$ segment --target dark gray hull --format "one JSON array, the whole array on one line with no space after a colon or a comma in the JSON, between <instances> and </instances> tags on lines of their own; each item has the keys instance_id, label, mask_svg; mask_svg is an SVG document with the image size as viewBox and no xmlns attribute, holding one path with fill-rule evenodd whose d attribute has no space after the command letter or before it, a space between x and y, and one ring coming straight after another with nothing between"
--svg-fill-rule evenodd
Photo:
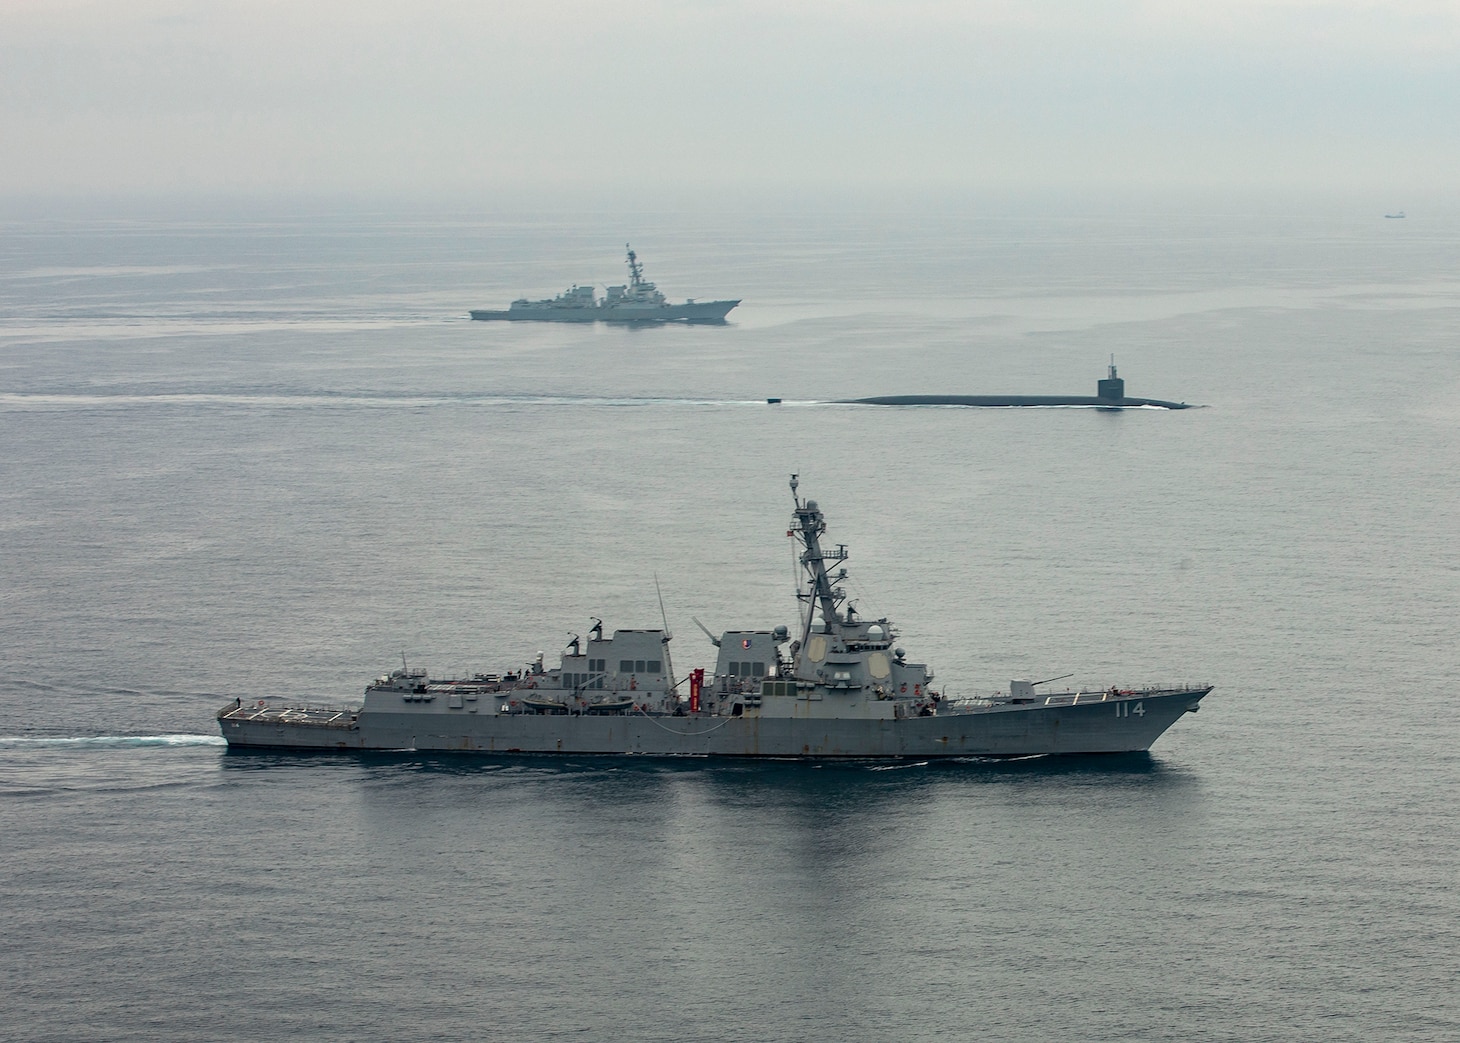
<instances>
[{"instance_id":1,"label":"dark gray hull","mask_svg":"<svg viewBox=\"0 0 1460 1043\"><path fill-rule=\"evenodd\" d=\"M894 396L881 396L850 400L848 404L900 406L1036 407L1041 406L1083 406L1116 409L1140 407L1156 407L1168 409L1192 409L1188 403L1142 398L1105 399L1093 396L1022 396L942 395L898 395Z\"/></svg>"},{"instance_id":2,"label":"dark gray hull","mask_svg":"<svg viewBox=\"0 0 1460 1043\"><path fill-rule=\"evenodd\" d=\"M1093 396L1059 395L900 395L878 396L849 400L848 404L892 406L1037 407L1078 406L1117 410L1126 408L1153 407L1175 410L1192 408L1188 403L1125 396L1125 381L1119 377L1112 358L1107 377L1097 382L1097 394Z\"/></svg>"},{"instance_id":3,"label":"dark gray hull","mask_svg":"<svg viewBox=\"0 0 1460 1043\"><path fill-rule=\"evenodd\" d=\"M410 750L489 754L569 754L809 759L995 757L1144 751L1183 714L1195 711L1210 687L1095 696L1035 705L997 704L991 707L929 716L881 719L616 715L584 716L490 713L426 704L404 704L398 709L365 710L355 714L226 707L219 715L222 734L232 746L310 750Z\"/></svg>"},{"instance_id":4,"label":"dark gray hull","mask_svg":"<svg viewBox=\"0 0 1460 1043\"><path fill-rule=\"evenodd\" d=\"M649 308L600 306L589 308L527 308L504 310L471 310L470 319L481 321L584 323L600 322L624 324L656 324L674 322L701 324L713 324L724 323L729 312L739 304L739 300L700 302Z\"/></svg>"}]
</instances>

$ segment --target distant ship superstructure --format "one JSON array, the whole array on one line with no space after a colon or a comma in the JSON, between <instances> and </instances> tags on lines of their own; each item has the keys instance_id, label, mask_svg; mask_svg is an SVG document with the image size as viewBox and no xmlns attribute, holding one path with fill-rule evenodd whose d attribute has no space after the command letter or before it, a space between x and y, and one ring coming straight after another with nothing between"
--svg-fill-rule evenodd
<instances>
[{"instance_id":1,"label":"distant ship superstructure","mask_svg":"<svg viewBox=\"0 0 1460 1043\"><path fill-rule=\"evenodd\" d=\"M523 298L513 301L506 311L473 310L469 313L473 320L645 323L680 322L702 324L723 323L730 311L740 303L740 299L700 302L690 299L681 304L670 304L654 283L643 278L643 269L634 250L626 244L627 260L630 276L629 284L607 287L604 298L596 298L594 286L573 286L554 298L538 300Z\"/></svg>"}]
</instances>

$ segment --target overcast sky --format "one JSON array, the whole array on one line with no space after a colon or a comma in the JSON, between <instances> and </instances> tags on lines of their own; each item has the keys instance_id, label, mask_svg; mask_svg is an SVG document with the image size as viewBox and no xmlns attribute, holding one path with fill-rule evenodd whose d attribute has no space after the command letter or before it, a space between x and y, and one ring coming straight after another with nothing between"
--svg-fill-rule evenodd
<instances>
[{"instance_id":1,"label":"overcast sky","mask_svg":"<svg viewBox=\"0 0 1460 1043\"><path fill-rule=\"evenodd\" d=\"M64 192L356 193L493 196L533 191L598 195L606 190L871 189L886 191L1247 188L1359 192L1398 205L1414 194L1448 194L1460 176L1460 3L1455 0L1028 0L892 2L795 0L489 0L465 3L405 0L0 0L0 194Z\"/></svg>"}]
</instances>

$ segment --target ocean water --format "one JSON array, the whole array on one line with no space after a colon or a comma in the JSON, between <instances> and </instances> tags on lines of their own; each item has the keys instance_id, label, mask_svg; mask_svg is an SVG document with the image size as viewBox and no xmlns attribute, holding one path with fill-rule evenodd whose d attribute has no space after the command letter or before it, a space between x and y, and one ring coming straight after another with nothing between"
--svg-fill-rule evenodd
<instances>
[{"instance_id":1,"label":"ocean water","mask_svg":"<svg viewBox=\"0 0 1460 1043\"><path fill-rule=\"evenodd\" d=\"M6 217L0 248L0 1035L17 1040L375 1039L592 1040L1452 1040L1460 1037L1458 727L1446 701L1458 679L1460 452L1460 220L1363 213L1016 215L961 212L769 211L735 213ZM344 703L403 655L438 674L514 668L589 627L659 626L661 590L677 671L714 660L699 630L792 622L789 473L851 551L852 590L863 614L889 616L954 697L1067 673L1090 685L1207 680L1216 692L1141 757L827 766L637 760L291 756L227 751L212 714L233 697ZM635 329L471 323L466 310L621 279L625 238L670 297L744 297L726 327ZM837 400L892 393L1090 394L1113 354L1130 394L1202 404L1189 411L882 409Z\"/></svg>"}]
</instances>

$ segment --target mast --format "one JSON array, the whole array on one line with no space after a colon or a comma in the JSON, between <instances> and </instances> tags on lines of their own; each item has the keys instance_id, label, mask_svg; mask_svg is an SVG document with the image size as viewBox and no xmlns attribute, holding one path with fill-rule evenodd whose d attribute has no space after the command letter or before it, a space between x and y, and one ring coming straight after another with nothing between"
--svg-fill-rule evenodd
<instances>
[{"instance_id":1,"label":"mast","mask_svg":"<svg viewBox=\"0 0 1460 1043\"><path fill-rule=\"evenodd\" d=\"M666 613L657 575L654 577L663 626L663 635L661 642L671 684L670 691L674 690L678 685L674 678L674 673L670 654L669 645L672 639L672 634L668 626Z\"/></svg>"},{"instance_id":2,"label":"mast","mask_svg":"<svg viewBox=\"0 0 1460 1043\"><path fill-rule=\"evenodd\" d=\"M642 267L637 260L636 253L632 249L630 245L626 243L627 257L627 263L630 271L632 287L638 288L642 282Z\"/></svg>"},{"instance_id":3,"label":"mast","mask_svg":"<svg viewBox=\"0 0 1460 1043\"><path fill-rule=\"evenodd\" d=\"M819 607L824 621L829 625L842 622L838 607L845 596L840 589L834 588L827 572L827 562L843 562L849 557L846 545L837 545L836 550L823 550L819 538L826 530L825 520L815 500L802 501L797 495L798 477L794 473L789 481L795 507L791 532L806 547L800 559L810 581L810 590L797 595L806 605L802 637L803 646L810 635L815 609ZM845 578L846 572L842 569L836 579Z\"/></svg>"}]
</instances>

